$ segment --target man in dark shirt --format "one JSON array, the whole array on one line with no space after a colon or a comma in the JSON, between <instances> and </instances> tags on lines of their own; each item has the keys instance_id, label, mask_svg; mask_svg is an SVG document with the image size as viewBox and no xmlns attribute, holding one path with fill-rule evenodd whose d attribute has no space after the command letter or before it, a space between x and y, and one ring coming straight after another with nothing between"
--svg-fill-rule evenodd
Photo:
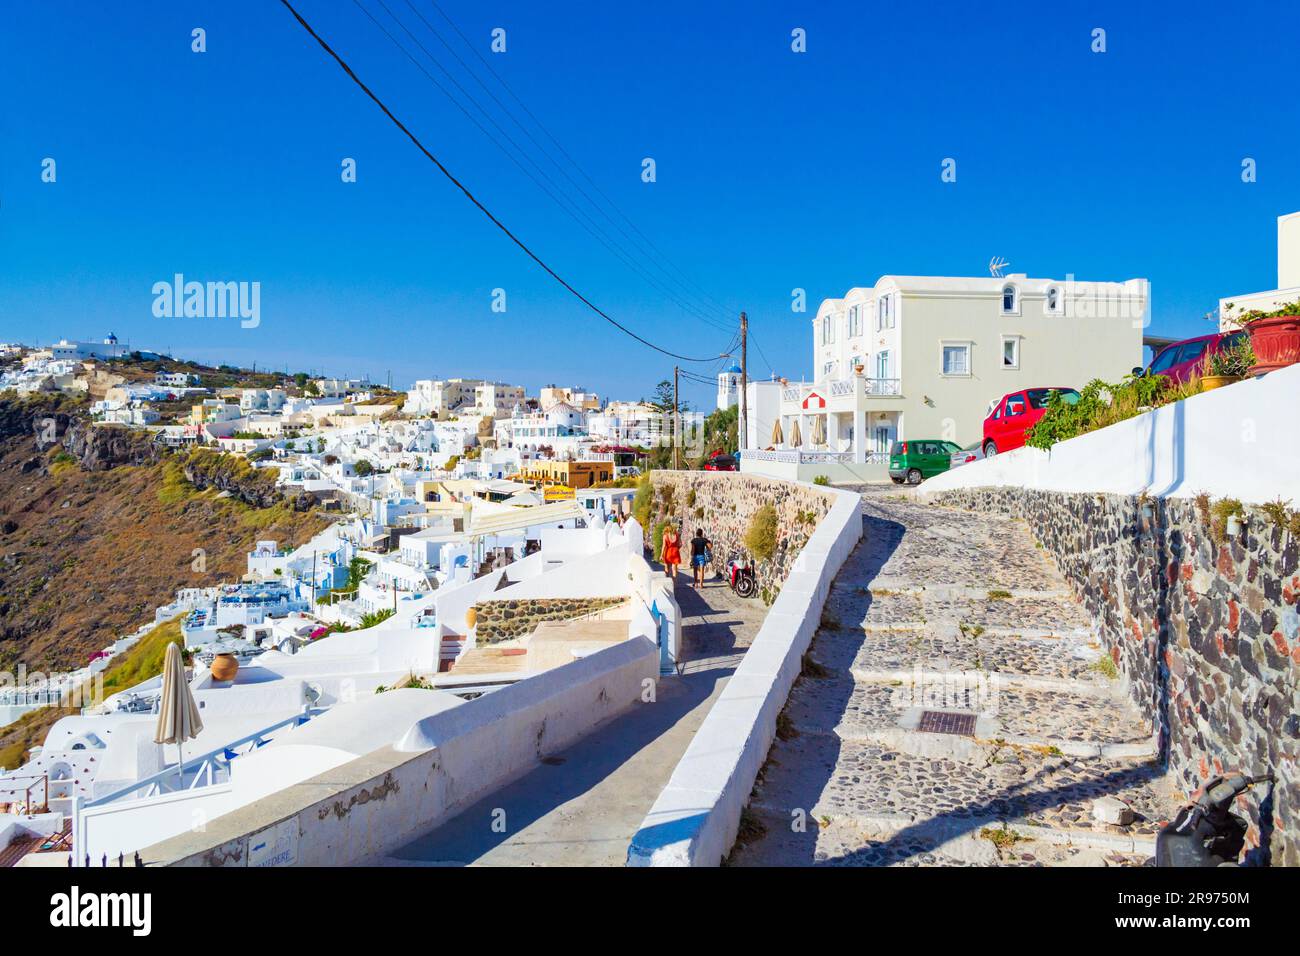
<instances>
[{"instance_id":1,"label":"man in dark shirt","mask_svg":"<svg viewBox=\"0 0 1300 956\"><path fill-rule=\"evenodd\" d=\"M704 535L703 529L699 528L691 542L691 564L694 577L694 587L698 589L704 586L705 570L711 559L711 543Z\"/></svg>"}]
</instances>

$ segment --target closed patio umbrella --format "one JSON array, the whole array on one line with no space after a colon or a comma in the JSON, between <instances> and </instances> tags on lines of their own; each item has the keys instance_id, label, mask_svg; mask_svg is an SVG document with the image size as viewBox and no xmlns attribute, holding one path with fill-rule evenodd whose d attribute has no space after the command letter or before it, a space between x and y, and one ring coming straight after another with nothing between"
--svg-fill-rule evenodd
<instances>
[{"instance_id":1,"label":"closed patio umbrella","mask_svg":"<svg viewBox=\"0 0 1300 956\"><path fill-rule=\"evenodd\" d=\"M812 434L812 442L814 446L824 446L826 443L826 420L824 415L819 415L814 418Z\"/></svg>"},{"instance_id":2,"label":"closed patio umbrella","mask_svg":"<svg viewBox=\"0 0 1300 956\"><path fill-rule=\"evenodd\" d=\"M159 745L173 743L178 746L178 776L182 773L179 766L183 763L183 744L185 740L192 739L202 730L203 726L199 711L184 673L184 666L179 645L171 642L167 648L162 674L162 687L157 725L154 739Z\"/></svg>"},{"instance_id":3,"label":"closed patio umbrella","mask_svg":"<svg viewBox=\"0 0 1300 956\"><path fill-rule=\"evenodd\" d=\"M771 443L774 447L780 445L784 439L780 418L776 418L773 425L773 429L771 437Z\"/></svg>"},{"instance_id":4,"label":"closed patio umbrella","mask_svg":"<svg viewBox=\"0 0 1300 956\"><path fill-rule=\"evenodd\" d=\"M802 437L799 424L797 417L792 423L790 433L790 438L789 443L792 448L797 449L801 447L802 443Z\"/></svg>"}]
</instances>

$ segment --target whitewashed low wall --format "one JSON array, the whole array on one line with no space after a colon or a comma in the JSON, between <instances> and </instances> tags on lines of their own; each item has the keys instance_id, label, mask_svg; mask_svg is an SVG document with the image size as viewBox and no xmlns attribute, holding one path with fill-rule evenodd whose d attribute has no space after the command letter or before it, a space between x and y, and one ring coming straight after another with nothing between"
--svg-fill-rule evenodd
<instances>
[{"instance_id":1,"label":"whitewashed low wall","mask_svg":"<svg viewBox=\"0 0 1300 956\"><path fill-rule=\"evenodd\" d=\"M220 866L300 865L309 866L346 865L372 862L431 830L475 800L531 770L543 756L568 747L601 724L643 701L647 684L657 679L659 651L651 641L638 637L421 720L389 746L284 789L207 823L205 832L182 834L140 852L147 865Z\"/></svg>"},{"instance_id":2,"label":"whitewashed low wall","mask_svg":"<svg viewBox=\"0 0 1300 956\"><path fill-rule=\"evenodd\" d=\"M960 467L928 479L922 487L922 495L965 488L1002 486L1051 491L1132 495L1144 492L1154 497L1192 497L1204 491L1213 497L1232 497L1249 503L1265 503L1282 497L1300 505L1300 445L1296 441L1296 408L1300 406L1300 366L1293 366L1201 394L1055 445L1049 452L1027 447Z\"/></svg>"},{"instance_id":3,"label":"whitewashed low wall","mask_svg":"<svg viewBox=\"0 0 1300 956\"><path fill-rule=\"evenodd\" d=\"M819 476L823 476L833 484L869 484L889 481L887 464L882 462L870 462L858 463L839 461L823 461L819 462L795 461L792 454L789 461L771 457L760 457L752 452L742 452L741 473L759 475L786 481L810 483Z\"/></svg>"},{"instance_id":4,"label":"whitewashed low wall","mask_svg":"<svg viewBox=\"0 0 1300 956\"><path fill-rule=\"evenodd\" d=\"M857 493L821 488L835 495L836 501L810 537L749 649L704 721L629 846L627 864L633 866L717 866L735 842L742 813L775 735L777 716L783 708L819 622L832 581L862 536L861 499Z\"/></svg>"}]
</instances>

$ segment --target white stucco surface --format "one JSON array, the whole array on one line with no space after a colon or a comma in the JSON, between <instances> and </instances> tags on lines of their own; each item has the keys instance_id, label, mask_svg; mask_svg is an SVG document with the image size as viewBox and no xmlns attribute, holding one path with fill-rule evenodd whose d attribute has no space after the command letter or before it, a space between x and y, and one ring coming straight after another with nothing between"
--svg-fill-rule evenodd
<instances>
[{"instance_id":1,"label":"white stucco surface","mask_svg":"<svg viewBox=\"0 0 1300 956\"><path fill-rule=\"evenodd\" d=\"M743 810L775 734L776 720L801 669L802 657L814 636L833 578L862 536L861 499L857 493L830 489L837 499L805 545L744 658L696 734L628 848L627 863L632 866L718 866L734 842Z\"/></svg>"},{"instance_id":2,"label":"white stucco surface","mask_svg":"<svg viewBox=\"0 0 1300 956\"><path fill-rule=\"evenodd\" d=\"M925 481L922 494L965 488L1005 486L1069 492L1091 492L1130 495L1144 493L1156 497L1192 497L1204 491L1212 497L1232 497L1248 503L1263 503L1282 498L1300 505L1300 445L1297 441L1297 410L1300 406L1300 367L1296 365L1201 394L1056 445L1048 452L1027 447L963 466Z\"/></svg>"}]
</instances>

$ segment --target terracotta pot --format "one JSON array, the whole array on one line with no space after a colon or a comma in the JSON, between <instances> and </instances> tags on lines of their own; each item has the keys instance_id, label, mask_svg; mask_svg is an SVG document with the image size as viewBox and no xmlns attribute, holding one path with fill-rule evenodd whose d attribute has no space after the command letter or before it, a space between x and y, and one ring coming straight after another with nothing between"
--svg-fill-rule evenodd
<instances>
[{"instance_id":1,"label":"terracotta pot","mask_svg":"<svg viewBox=\"0 0 1300 956\"><path fill-rule=\"evenodd\" d=\"M229 681L234 679L240 667L235 656L229 653L216 654L210 670L211 675L214 680Z\"/></svg>"},{"instance_id":2,"label":"terracotta pot","mask_svg":"<svg viewBox=\"0 0 1300 956\"><path fill-rule=\"evenodd\" d=\"M1207 391L1215 389L1240 381L1240 376L1228 375L1211 375L1204 375L1201 379L1203 391Z\"/></svg>"},{"instance_id":3,"label":"terracotta pot","mask_svg":"<svg viewBox=\"0 0 1300 956\"><path fill-rule=\"evenodd\" d=\"M471 606L466 613L466 621L468 629L472 630L475 628L477 620L477 610L476 606Z\"/></svg>"},{"instance_id":4,"label":"terracotta pot","mask_svg":"<svg viewBox=\"0 0 1300 956\"><path fill-rule=\"evenodd\" d=\"M1251 345L1257 360L1252 374L1260 374L1282 368L1300 362L1300 316L1284 315L1252 321L1247 327L1250 335Z\"/></svg>"}]
</instances>

